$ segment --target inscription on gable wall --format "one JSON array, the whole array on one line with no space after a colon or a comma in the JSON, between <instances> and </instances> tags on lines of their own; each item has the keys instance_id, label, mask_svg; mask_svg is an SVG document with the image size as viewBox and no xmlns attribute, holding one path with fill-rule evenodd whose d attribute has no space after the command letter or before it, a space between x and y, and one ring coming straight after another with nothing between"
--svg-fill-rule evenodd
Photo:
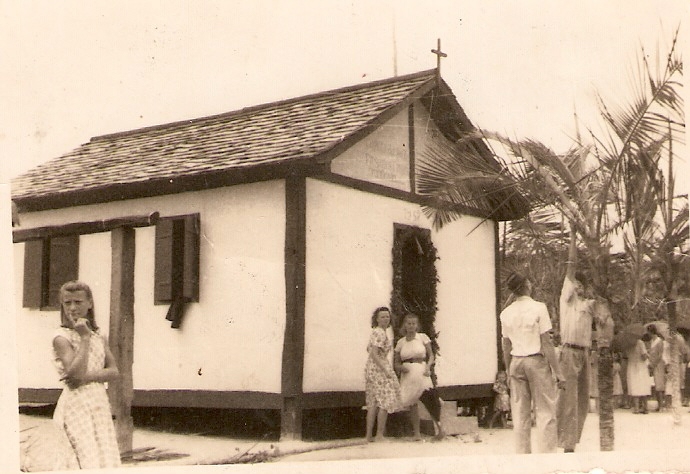
<instances>
[{"instance_id":1,"label":"inscription on gable wall","mask_svg":"<svg viewBox=\"0 0 690 474\"><path fill-rule=\"evenodd\" d=\"M354 178L364 180L397 189L410 191L409 176L409 154L407 112L405 110L331 162L331 170L335 173Z\"/></svg>"}]
</instances>

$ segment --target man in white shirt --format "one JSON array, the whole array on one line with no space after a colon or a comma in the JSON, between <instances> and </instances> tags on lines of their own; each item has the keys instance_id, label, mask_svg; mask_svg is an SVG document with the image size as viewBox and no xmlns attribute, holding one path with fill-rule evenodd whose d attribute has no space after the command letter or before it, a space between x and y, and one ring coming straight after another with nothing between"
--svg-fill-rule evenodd
<instances>
[{"instance_id":1,"label":"man in white shirt","mask_svg":"<svg viewBox=\"0 0 690 474\"><path fill-rule=\"evenodd\" d=\"M532 420L531 413L533 402L536 415L536 452L551 453L556 452L557 436L556 406L557 392L557 383L560 388L562 378L550 336L552 326L546 305L531 298L532 284L528 279L518 274L512 274L507 281L507 286L516 298L500 315L502 338L503 355L510 386L511 407L517 453L532 453L531 436Z\"/></svg>"}]
</instances>

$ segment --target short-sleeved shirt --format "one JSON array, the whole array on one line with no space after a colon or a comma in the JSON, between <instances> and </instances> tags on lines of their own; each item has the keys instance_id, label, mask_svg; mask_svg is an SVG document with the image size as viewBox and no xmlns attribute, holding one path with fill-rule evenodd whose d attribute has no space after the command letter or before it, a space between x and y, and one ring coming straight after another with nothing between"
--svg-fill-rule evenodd
<instances>
[{"instance_id":1,"label":"short-sleeved shirt","mask_svg":"<svg viewBox=\"0 0 690 474\"><path fill-rule=\"evenodd\" d=\"M577 295L575 291L575 282L566 275L563 285L560 297L560 332L561 342L582 346L587 348L591 348L592 333L593 301L585 299Z\"/></svg>"},{"instance_id":2,"label":"short-sleeved shirt","mask_svg":"<svg viewBox=\"0 0 690 474\"><path fill-rule=\"evenodd\" d=\"M511 356L527 356L541 352L541 335L551 330L552 326L547 307L544 303L535 301L530 296L521 296L501 312L500 317L502 329L502 337L510 339L512 347Z\"/></svg>"},{"instance_id":3,"label":"short-sleeved shirt","mask_svg":"<svg viewBox=\"0 0 690 474\"><path fill-rule=\"evenodd\" d=\"M416 359L425 358L427 354L425 345L430 343L429 337L423 333L417 333L413 339L409 341L404 337L398 341L394 351L400 354L401 361L412 359Z\"/></svg>"}]
</instances>

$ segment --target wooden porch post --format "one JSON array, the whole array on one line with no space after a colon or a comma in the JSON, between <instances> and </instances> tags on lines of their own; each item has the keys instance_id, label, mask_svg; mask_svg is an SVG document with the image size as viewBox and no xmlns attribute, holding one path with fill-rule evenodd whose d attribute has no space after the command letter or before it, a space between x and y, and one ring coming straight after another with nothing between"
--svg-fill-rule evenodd
<instances>
[{"instance_id":1,"label":"wooden porch post","mask_svg":"<svg viewBox=\"0 0 690 474\"><path fill-rule=\"evenodd\" d=\"M306 232L306 178L302 176L290 176L285 181L286 193L285 272L286 296L286 320L282 360L281 385L282 402L281 415L281 439L302 439L303 384L305 329L305 288Z\"/></svg>"},{"instance_id":2,"label":"wooden porch post","mask_svg":"<svg viewBox=\"0 0 690 474\"><path fill-rule=\"evenodd\" d=\"M133 432L133 420L131 416L131 408L133 397L133 379L132 375L133 353L134 319L134 269L135 247L135 230L131 227L120 227L112 230L111 235L112 256L109 339L109 346L115 358L120 374L120 379L109 383L108 393L115 425L120 453L124 454L132 450Z\"/></svg>"}]
</instances>

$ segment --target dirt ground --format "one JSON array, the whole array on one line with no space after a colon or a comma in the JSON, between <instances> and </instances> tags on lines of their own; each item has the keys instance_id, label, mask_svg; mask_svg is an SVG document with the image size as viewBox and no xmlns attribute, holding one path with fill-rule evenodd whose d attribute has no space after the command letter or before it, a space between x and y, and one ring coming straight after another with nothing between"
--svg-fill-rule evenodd
<instances>
[{"instance_id":1,"label":"dirt ground","mask_svg":"<svg viewBox=\"0 0 690 474\"><path fill-rule=\"evenodd\" d=\"M438 472L489 473L587 472L592 473L643 472L690 472L690 414L687 407L682 409L681 425L674 424L668 412L634 415L628 410L616 410L615 415L615 451L603 453L599 451L598 416L592 412L588 416L581 443L574 454L514 455L512 430L477 428L476 432L448 437L440 442L428 437L417 443L406 437L395 437L381 443L366 443L363 438L311 441L281 441L233 435L163 429L156 427L136 427L134 435L134 452L118 472L193 472L335 472L341 469L345 472L427 473ZM20 414L20 439L21 469L28 471L50 470L49 462L51 423L46 413Z\"/></svg>"}]
</instances>

